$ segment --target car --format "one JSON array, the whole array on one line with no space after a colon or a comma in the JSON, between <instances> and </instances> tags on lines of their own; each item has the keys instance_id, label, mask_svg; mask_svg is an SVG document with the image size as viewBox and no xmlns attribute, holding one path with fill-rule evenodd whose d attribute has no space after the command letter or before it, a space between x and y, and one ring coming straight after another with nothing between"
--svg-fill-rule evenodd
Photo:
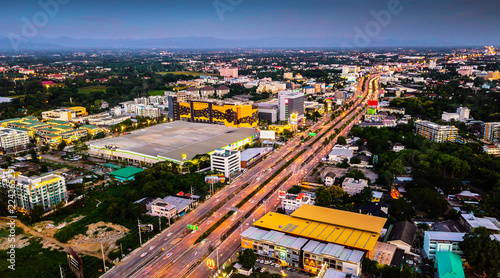
<instances>
[{"instance_id":1,"label":"car","mask_svg":"<svg viewBox=\"0 0 500 278\"><path fill-rule=\"evenodd\" d=\"M150 251L154 249L156 247L154 245L149 248Z\"/></svg>"},{"instance_id":2,"label":"car","mask_svg":"<svg viewBox=\"0 0 500 278\"><path fill-rule=\"evenodd\" d=\"M167 237L169 237L173 234L171 232L167 234Z\"/></svg>"},{"instance_id":3,"label":"car","mask_svg":"<svg viewBox=\"0 0 500 278\"><path fill-rule=\"evenodd\" d=\"M140 256L141 258L147 255L147 252L143 252Z\"/></svg>"},{"instance_id":4,"label":"car","mask_svg":"<svg viewBox=\"0 0 500 278\"><path fill-rule=\"evenodd\" d=\"M192 233L192 234L196 232L194 229L191 233Z\"/></svg>"},{"instance_id":5,"label":"car","mask_svg":"<svg viewBox=\"0 0 500 278\"><path fill-rule=\"evenodd\" d=\"M165 236L164 241L167 241L168 239L168 237L166 237Z\"/></svg>"},{"instance_id":6,"label":"car","mask_svg":"<svg viewBox=\"0 0 500 278\"><path fill-rule=\"evenodd\" d=\"M274 265L278 268L281 268L281 265L277 263Z\"/></svg>"},{"instance_id":7,"label":"car","mask_svg":"<svg viewBox=\"0 0 500 278\"><path fill-rule=\"evenodd\" d=\"M201 241L202 244L206 242L207 239L206 238Z\"/></svg>"},{"instance_id":8,"label":"car","mask_svg":"<svg viewBox=\"0 0 500 278\"><path fill-rule=\"evenodd\" d=\"M260 269L261 274L262 273L267 269L263 267L263 268Z\"/></svg>"},{"instance_id":9,"label":"car","mask_svg":"<svg viewBox=\"0 0 500 278\"><path fill-rule=\"evenodd\" d=\"M170 252L168 253L167 253L163 259L164 260L165 260L171 256L173 254Z\"/></svg>"}]
</instances>

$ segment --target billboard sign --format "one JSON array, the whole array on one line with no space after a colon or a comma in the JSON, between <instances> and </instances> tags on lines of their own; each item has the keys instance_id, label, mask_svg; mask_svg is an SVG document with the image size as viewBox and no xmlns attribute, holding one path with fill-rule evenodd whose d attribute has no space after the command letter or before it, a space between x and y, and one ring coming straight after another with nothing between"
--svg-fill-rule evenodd
<instances>
[{"instance_id":1,"label":"billboard sign","mask_svg":"<svg viewBox=\"0 0 500 278\"><path fill-rule=\"evenodd\" d=\"M209 175L205 176L205 182L208 183L214 184L217 183L223 183L225 182L225 178L224 174L219 174L217 175Z\"/></svg>"},{"instance_id":2,"label":"billboard sign","mask_svg":"<svg viewBox=\"0 0 500 278\"><path fill-rule=\"evenodd\" d=\"M140 226L140 231L143 232L152 232L153 230L153 224L143 224L141 225Z\"/></svg>"},{"instance_id":3,"label":"billboard sign","mask_svg":"<svg viewBox=\"0 0 500 278\"><path fill-rule=\"evenodd\" d=\"M187 224L187 229L193 230L196 231L199 229L198 226L190 224Z\"/></svg>"},{"instance_id":4,"label":"billboard sign","mask_svg":"<svg viewBox=\"0 0 500 278\"><path fill-rule=\"evenodd\" d=\"M286 196L286 191L282 190L280 191L279 192L279 198L285 198Z\"/></svg>"},{"instance_id":5,"label":"billboard sign","mask_svg":"<svg viewBox=\"0 0 500 278\"><path fill-rule=\"evenodd\" d=\"M293 125L297 125L298 123L298 113L292 113L290 116L290 118L289 123Z\"/></svg>"},{"instance_id":6,"label":"billboard sign","mask_svg":"<svg viewBox=\"0 0 500 278\"><path fill-rule=\"evenodd\" d=\"M253 241L244 239L242 239L241 242L241 247L247 249L253 249Z\"/></svg>"},{"instance_id":7,"label":"billboard sign","mask_svg":"<svg viewBox=\"0 0 500 278\"><path fill-rule=\"evenodd\" d=\"M377 107L378 105L378 101L376 100L369 100L368 102L368 106L373 106Z\"/></svg>"},{"instance_id":8,"label":"billboard sign","mask_svg":"<svg viewBox=\"0 0 500 278\"><path fill-rule=\"evenodd\" d=\"M212 259L207 259L206 264L207 268L211 269L211 270L215 269L215 261Z\"/></svg>"},{"instance_id":9,"label":"billboard sign","mask_svg":"<svg viewBox=\"0 0 500 278\"><path fill-rule=\"evenodd\" d=\"M275 131L265 130L261 130L260 133L260 138L263 139L275 140L276 138L276 133Z\"/></svg>"}]
</instances>

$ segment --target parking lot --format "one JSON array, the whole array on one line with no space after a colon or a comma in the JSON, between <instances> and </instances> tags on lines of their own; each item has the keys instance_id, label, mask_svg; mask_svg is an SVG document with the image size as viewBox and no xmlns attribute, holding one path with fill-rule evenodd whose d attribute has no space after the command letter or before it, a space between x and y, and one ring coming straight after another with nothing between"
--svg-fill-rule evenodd
<instances>
[{"instance_id":1,"label":"parking lot","mask_svg":"<svg viewBox=\"0 0 500 278\"><path fill-rule=\"evenodd\" d=\"M256 272L263 272L267 271L271 273L279 273L283 275L284 273L287 277L300 278L310 277L314 277L317 276L312 274L290 267L283 267L270 261L263 260L259 259L257 259L257 261L255 265L256 269L255 273Z\"/></svg>"}]
</instances>

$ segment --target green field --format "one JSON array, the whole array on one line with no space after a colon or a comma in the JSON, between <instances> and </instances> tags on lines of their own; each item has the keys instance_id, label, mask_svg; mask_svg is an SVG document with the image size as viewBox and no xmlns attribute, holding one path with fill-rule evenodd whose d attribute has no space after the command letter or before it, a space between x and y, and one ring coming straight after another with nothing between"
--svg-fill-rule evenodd
<instances>
[{"instance_id":1,"label":"green field","mask_svg":"<svg viewBox=\"0 0 500 278\"><path fill-rule=\"evenodd\" d=\"M175 72L156 72L156 74L162 74L162 75L166 74L183 75L201 76L216 76L219 74L207 73L199 72L181 71L177 71Z\"/></svg>"},{"instance_id":2,"label":"green field","mask_svg":"<svg viewBox=\"0 0 500 278\"><path fill-rule=\"evenodd\" d=\"M147 94L150 96L164 95L164 92L167 90L154 90L156 91L152 91Z\"/></svg>"},{"instance_id":3,"label":"green field","mask_svg":"<svg viewBox=\"0 0 500 278\"><path fill-rule=\"evenodd\" d=\"M107 86L89 86L91 87L78 88L78 93L81 94L87 94L93 92L105 92L107 88Z\"/></svg>"}]
</instances>

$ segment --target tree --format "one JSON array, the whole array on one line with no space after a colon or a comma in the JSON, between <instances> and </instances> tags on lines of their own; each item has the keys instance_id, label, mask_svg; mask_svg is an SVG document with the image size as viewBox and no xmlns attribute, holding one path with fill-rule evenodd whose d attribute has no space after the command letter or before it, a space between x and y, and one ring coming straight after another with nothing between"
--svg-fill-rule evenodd
<instances>
[{"instance_id":1,"label":"tree","mask_svg":"<svg viewBox=\"0 0 500 278\"><path fill-rule=\"evenodd\" d=\"M359 164L361 163L361 159L358 157L352 157L350 160L350 164Z\"/></svg>"},{"instance_id":2,"label":"tree","mask_svg":"<svg viewBox=\"0 0 500 278\"><path fill-rule=\"evenodd\" d=\"M346 193L345 192L340 186L333 185L329 187L328 190L333 198L336 199L342 198Z\"/></svg>"},{"instance_id":3,"label":"tree","mask_svg":"<svg viewBox=\"0 0 500 278\"><path fill-rule=\"evenodd\" d=\"M485 212L491 216L498 218L500 217L500 201L499 203L500 197L500 187L497 187L487 193L481 206Z\"/></svg>"},{"instance_id":4,"label":"tree","mask_svg":"<svg viewBox=\"0 0 500 278\"><path fill-rule=\"evenodd\" d=\"M32 149L29 152L29 153L31 156L31 160L36 163L39 162L38 156L36 150Z\"/></svg>"},{"instance_id":5,"label":"tree","mask_svg":"<svg viewBox=\"0 0 500 278\"><path fill-rule=\"evenodd\" d=\"M425 211L431 218L443 216L444 211L448 208L448 204L443 196L436 191L432 189L428 188L415 188L408 193L408 197L410 198L412 204L419 210Z\"/></svg>"},{"instance_id":6,"label":"tree","mask_svg":"<svg viewBox=\"0 0 500 278\"><path fill-rule=\"evenodd\" d=\"M252 269L255 265L256 259L257 261L257 256L252 249L245 249L241 254L239 257L239 263L244 267L248 269Z\"/></svg>"},{"instance_id":7,"label":"tree","mask_svg":"<svg viewBox=\"0 0 500 278\"><path fill-rule=\"evenodd\" d=\"M33 223L38 222L45 211L43 206L41 205L35 205L32 210L31 208L30 215L30 222Z\"/></svg>"},{"instance_id":8,"label":"tree","mask_svg":"<svg viewBox=\"0 0 500 278\"><path fill-rule=\"evenodd\" d=\"M337 144L342 145L347 145L346 138L343 136L338 136L337 140Z\"/></svg>"},{"instance_id":9,"label":"tree","mask_svg":"<svg viewBox=\"0 0 500 278\"><path fill-rule=\"evenodd\" d=\"M77 153L81 153L88 150L88 147L83 141L79 140L76 143L75 141L74 148L73 146L75 152Z\"/></svg>"},{"instance_id":10,"label":"tree","mask_svg":"<svg viewBox=\"0 0 500 278\"><path fill-rule=\"evenodd\" d=\"M389 202L389 214L393 217L399 222L402 221L409 220L416 215L416 213L411 204L407 202L403 199L394 199Z\"/></svg>"},{"instance_id":11,"label":"tree","mask_svg":"<svg viewBox=\"0 0 500 278\"><path fill-rule=\"evenodd\" d=\"M321 186L315 191L316 195L316 204L319 206L327 207L331 206L333 199L332 195L325 187Z\"/></svg>"},{"instance_id":12,"label":"tree","mask_svg":"<svg viewBox=\"0 0 500 278\"><path fill-rule=\"evenodd\" d=\"M61 142L57 147L58 150L63 150L67 145L66 141L64 140L61 141Z\"/></svg>"},{"instance_id":13,"label":"tree","mask_svg":"<svg viewBox=\"0 0 500 278\"><path fill-rule=\"evenodd\" d=\"M465 258L478 274L486 273L488 276L495 277L500 270L500 241L490 239L490 232L484 227L474 229L473 233L468 233L464 236L463 241L458 244Z\"/></svg>"}]
</instances>

